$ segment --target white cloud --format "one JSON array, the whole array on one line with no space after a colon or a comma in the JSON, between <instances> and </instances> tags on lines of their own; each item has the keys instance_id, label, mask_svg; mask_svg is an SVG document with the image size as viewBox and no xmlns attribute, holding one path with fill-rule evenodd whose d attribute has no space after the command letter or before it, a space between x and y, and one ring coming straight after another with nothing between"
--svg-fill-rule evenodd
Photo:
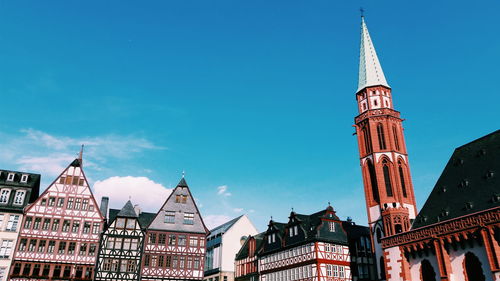
<instances>
[{"instance_id":1,"label":"white cloud","mask_svg":"<svg viewBox=\"0 0 500 281\"><path fill-rule=\"evenodd\" d=\"M231 220L231 217L224 215L208 215L203 217L203 220L207 227L207 228L212 229L222 224Z\"/></svg>"},{"instance_id":2,"label":"white cloud","mask_svg":"<svg viewBox=\"0 0 500 281\"><path fill-rule=\"evenodd\" d=\"M234 208L233 211L237 213L240 213L244 211L244 209L242 208Z\"/></svg>"},{"instance_id":3,"label":"white cloud","mask_svg":"<svg viewBox=\"0 0 500 281\"><path fill-rule=\"evenodd\" d=\"M225 197L231 196L231 194L232 193L228 192L227 193L228 187L227 185L223 185L218 187L217 188L217 194L220 195L224 196Z\"/></svg>"},{"instance_id":4,"label":"white cloud","mask_svg":"<svg viewBox=\"0 0 500 281\"><path fill-rule=\"evenodd\" d=\"M130 176L122 177L114 176L101 181L94 182L94 194L96 199L100 204L101 196L108 196L110 199L110 207L120 209L126 202L130 198L133 204L139 204L139 205L143 211L156 213L170 194L173 189L167 189L162 185L153 181L146 177L134 177Z\"/></svg>"}]
</instances>

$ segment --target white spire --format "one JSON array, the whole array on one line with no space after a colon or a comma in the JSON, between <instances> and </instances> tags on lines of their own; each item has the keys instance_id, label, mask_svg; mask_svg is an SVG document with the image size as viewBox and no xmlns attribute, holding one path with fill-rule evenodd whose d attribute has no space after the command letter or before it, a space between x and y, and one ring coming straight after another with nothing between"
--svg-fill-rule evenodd
<instances>
[{"instance_id":1,"label":"white spire","mask_svg":"<svg viewBox=\"0 0 500 281\"><path fill-rule=\"evenodd\" d=\"M368 86L374 86L381 85L389 87L384 75L382 68L379 61L365 22L362 16L361 35L360 58L358 88L357 92Z\"/></svg>"}]
</instances>

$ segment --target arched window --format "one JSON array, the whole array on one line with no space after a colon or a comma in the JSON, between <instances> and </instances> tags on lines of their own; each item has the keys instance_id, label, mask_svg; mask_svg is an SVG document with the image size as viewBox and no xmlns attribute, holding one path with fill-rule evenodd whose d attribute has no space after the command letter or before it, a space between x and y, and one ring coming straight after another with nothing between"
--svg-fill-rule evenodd
<instances>
[{"instance_id":1,"label":"arched window","mask_svg":"<svg viewBox=\"0 0 500 281\"><path fill-rule=\"evenodd\" d=\"M381 242L382 234L380 228L377 228L376 231L376 239L378 244L382 243Z\"/></svg>"},{"instance_id":2,"label":"arched window","mask_svg":"<svg viewBox=\"0 0 500 281\"><path fill-rule=\"evenodd\" d=\"M401 184L402 192L404 197L407 198L407 194L404 175L402 164L403 165L400 160L399 162L398 160L398 165L399 173Z\"/></svg>"},{"instance_id":3,"label":"arched window","mask_svg":"<svg viewBox=\"0 0 500 281\"><path fill-rule=\"evenodd\" d=\"M477 257L473 253L469 252L465 254L464 265L467 281L483 281L485 280L485 276L482 269L481 264L481 263Z\"/></svg>"},{"instance_id":4,"label":"arched window","mask_svg":"<svg viewBox=\"0 0 500 281\"><path fill-rule=\"evenodd\" d=\"M385 265L383 257L380 257L380 278L383 280L387 279L386 278L385 269Z\"/></svg>"},{"instance_id":5,"label":"arched window","mask_svg":"<svg viewBox=\"0 0 500 281\"><path fill-rule=\"evenodd\" d=\"M383 126L380 122L377 126L377 132L379 144L379 148L382 150L385 150L386 148L385 136L384 133Z\"/></svg>"},{"instance_id":6,"label":"arched window","mask_svg":"<svg viewBox=\"0 0 500 281\"><path fill-rule=\"evenodd\" d=\"M375 169L373 165L370 160L367 160L367 166L370 179L370 182L372 190L373 197L376 202L379 203L379 194L377 181L376 176Z\"/></svg>"},{"instance_id":7,"label":"arched window","mask_svg":"<svg viewBox=\"0 0 500 281\"><path fill-rule=\"evenodd\" d=\"M399 151L400 149L399 142L398 138L397 129L395 125L392 126L394 138L395 144L395 149Z\"/></svg>"},{"instance_id":8,"label":"arched window","mask_svg":"<svg viewBox=\"0 0 500 281\"><path fill-rule=\"evenodd\" d=\"M401 224L395 224L395 233L397 234L403 232L403 229Z\"/></svg>"},{"instance_id":9,"label":"arched window","mask_svg":"<svg viewBox=\"0 0 500 281\"><path fill-rule=\"evenodd\" d=\"M386 190L387 197L388 196L393 196L392 187L390 176L390 174L387 160L384 159L382 163L383 163L383 169L384 179Z\"/></svg>"},{"instance_id":10,"label":"arched window","mask_svg":"<svg viewBox=\"0 0 500 281\"><path fill-rule=\"evenodd\" d=\"M370 135L368 130L367 127L365 127L362 129L364 141L365 147L365 151L367 154L372 152L372 148L370 139Z\"/></svg>"},{"instance_id":11,"label":"arched window","mask_svg":"<svg viewBox=\"0 0 500 281\"><path fill-rule=\"evenodd\" d=\"M423 259L421 263L421 277L422 281L436 281L436 274L433 267L427 259Z\"/></svg>"}]
</instances>

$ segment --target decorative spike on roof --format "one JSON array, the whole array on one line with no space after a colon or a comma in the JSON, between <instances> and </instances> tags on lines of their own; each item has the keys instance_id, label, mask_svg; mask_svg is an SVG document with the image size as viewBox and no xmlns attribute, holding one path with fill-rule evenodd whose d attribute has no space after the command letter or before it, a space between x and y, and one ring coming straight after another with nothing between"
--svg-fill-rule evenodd
<instances>
[{"instance_id":1,"label":"decorative spike on roof","mask_svg":"<svg viewBox=\"0 0 500 281\"><path fill-rule=\"evenodd\" d=\"M127 202L117 215L117 216L122 217L129 217L136 218L138 217L132 204L130 200L127 201Z\"/></svg>"},{"instance_id":2,"label":"decorative spike on roof","mask_svg":"<svg viewBox=\"0 0 500 281\"><path fill-rule=\"evenodd\" d=\"M178 187L188 187L187 182L185 180L184 176L183 176L177 186Z\"/></svg>"},{"instance_id":3,"label":"decorative spike on roof","mask_svg":"<svg viewBox=\"0 0 500 281\"><path fill-rule=\"evenodd\" d=\"M372 41L367 27L363 17L362 16L361 31L360 56L359 72L358 87L357 92L367 87L372 86L376 86L380 85L390 87L386 80Z\"/></svg>"}]
</instances>

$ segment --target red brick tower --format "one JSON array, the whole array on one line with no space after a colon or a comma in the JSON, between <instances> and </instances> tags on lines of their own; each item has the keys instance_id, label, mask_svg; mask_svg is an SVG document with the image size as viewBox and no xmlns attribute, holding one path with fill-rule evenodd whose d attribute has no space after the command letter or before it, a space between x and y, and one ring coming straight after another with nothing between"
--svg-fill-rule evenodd
<instances>
[{"instance_id":1,"label":"red brick tower","mask_svg":"<svg viewBox=\"0 0 500 281\"><path fill-rule=\"evenodd\" d=\"M359 114L355 119L355 124L358 141L361 166L363 178L369 224L377 260L380 278L384 280L384 264L382 259L381 238L409 230L417 211L404 137L402 122L399 112L394 109L391 90L386 80L363 17L362 16L359 76L358 89L356 95L356 99L358 103Z\"/></svg>"}]
</instances>

